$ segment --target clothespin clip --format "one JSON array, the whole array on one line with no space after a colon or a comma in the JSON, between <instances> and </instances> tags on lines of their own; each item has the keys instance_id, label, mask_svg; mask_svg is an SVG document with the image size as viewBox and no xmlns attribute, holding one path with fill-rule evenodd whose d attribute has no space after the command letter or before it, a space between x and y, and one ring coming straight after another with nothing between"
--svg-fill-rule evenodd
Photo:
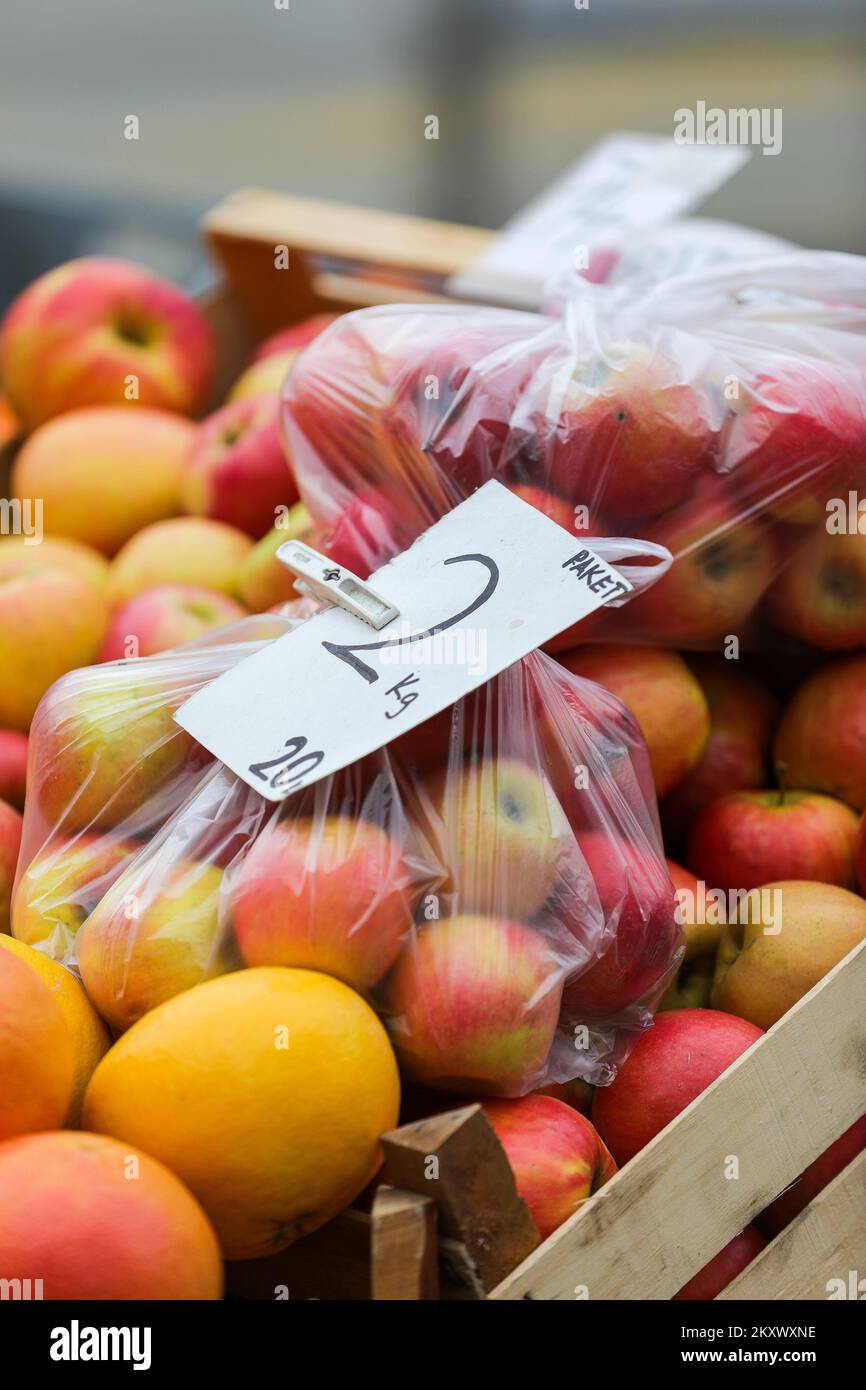
<instances>
[{"instance_id":1,"label":"clothespin clip","mask_svg":"<svg viewBox=\"0 0 866 1390\"><path fill-rule=\"evenodd\" d=\"M301 592L310 594L321 600L341 607L378 631L399 616L399 609L351 572L302 542L290 540L281 545L276 553L278 559L297 576L295 588Z\"/></svg>"}]
</instances>

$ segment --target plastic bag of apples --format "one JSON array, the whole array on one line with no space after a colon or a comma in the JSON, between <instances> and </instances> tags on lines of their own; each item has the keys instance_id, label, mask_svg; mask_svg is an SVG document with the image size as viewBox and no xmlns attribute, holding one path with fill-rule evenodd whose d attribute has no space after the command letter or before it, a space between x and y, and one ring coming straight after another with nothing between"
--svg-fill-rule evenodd
<instances>
[{"instance_id":1,"label":"plastic bag of apples","mask_svg":"<svg viewBox=\"0 0 866 1390\"><path fill-rule=\"evenodd\" d=\"M652 780L642 735L617 698L536 652L451 708L365 759L274 805L216 762L173 721L173 711L197 689L299 621L299 605L286 605L285 614L253 619L174 652L74 671L51 688L38 709L31 733L30 784L14 902L13 935L79 970L92 1002L115 1031L124 1030L151 1008L210 975L247 966L282 965L330 972L370 998L385 1018L406 1078L451 1092L511 1096L580 1076L594 1083L608 1081L665 990L682 952L673 889L663 858Z\"/></svg>"},{"instance_id":2,"label":"plastic bag of apples","mask_svg":"<svg viewBox=\"0 0 866 1390\"><path fill-rule=\"evenodd\" d=\"M363 577L481 484L494 476L563 524L586 536L635 536L660 542L676 557L668 575L620 610L601 610L579 635L710 650L732 635L765 649L797 642L828 649L852 648L866 643L866 540L853 496L866 478L866 260L848 255L795 251L636 285L594 285L576 275L558 289L558 317L470 306L398 306L357 311L339 320L300 356L284 387L284 430L299 484L335 558ZM575 640L567 633L551 649L563 650Z\"/></svg>"}]
</instances>

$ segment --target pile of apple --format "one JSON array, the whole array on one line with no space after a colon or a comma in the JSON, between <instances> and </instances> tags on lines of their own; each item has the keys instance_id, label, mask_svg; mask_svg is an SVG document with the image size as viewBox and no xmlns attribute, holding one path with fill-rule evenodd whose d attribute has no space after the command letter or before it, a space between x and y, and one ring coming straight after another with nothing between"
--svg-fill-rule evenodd
<instances>
[{"instance_id":1,"label":"pile of apple","mask_svg":"<svg viewBox=\"0 0 866 1390\"><path fill-rule=\"evenodd\" d=\"M710 323L702 335L676 327L590 334L528 315L457 309L363 311L329 328L319 319L264 344L224 405L205 419L215 354L197 305L153 275L116 262L84 260L44 276L13 305L0 330L0 417L24 435L12 472L15 498L43 507L43 534L0 537L0 930L79 973L89 1000L117 1038L215 976L270 966L321 972L369 999L384 1020L404 1083L404 1115L424 1115L468 1098L482 1101L542 1237L548 1235L866 936L866 655L849 654L866 641L866 535L826 530L827 502L857 487L866 456L862 343L851 310L827 303L806 342L796 321ZM677 557L668 575L618 612L594 616L416 731L275 809L231 775L173 722L175 708L203 685L308 614L274 553L287 536L305 535L363 576L491 476L580 536L635 535L662 542ZM678 1295L711 1298L866 1142L864 1118ZM845 654L777 692L721 656L683 657L671 648L773 640L776 633ZM291 470L280 438L279 387L291 365L282 412Z\"/></svg>"},{"instance_id":2,"label":"pile of apple","mask_svg":"<svg viewBox=\"0 0 866 1390\"><path fill-rule=\"evenodd\" d=\"M802 309L757 311L729 296L705 322L658 289L650 309L587 286L574 314L563 321L493 309L403 306L366 310L348 317L307 351L284 385L285 429L300 484L318 520L331 529L334 556L365 575L478 486L492 477L517 490L563 525L585 536L638 537L660 543L675 556L669 573L631 603L596 620L593 636L717 651L728 636L761 648L800 643L827 650L852 650L866 642L866 526L849 497L866 479L866 267L851 256L843 259L848 277L859 271L859 307L842 302L848 285L840 271L835 304L825 284Z\"/></svg>"}]
</instances>

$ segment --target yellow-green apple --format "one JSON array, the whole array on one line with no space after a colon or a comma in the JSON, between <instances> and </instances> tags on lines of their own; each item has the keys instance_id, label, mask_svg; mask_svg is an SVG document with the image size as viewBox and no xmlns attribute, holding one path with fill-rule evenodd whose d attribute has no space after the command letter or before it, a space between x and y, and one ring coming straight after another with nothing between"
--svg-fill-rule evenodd
<instances>
[{"instance_id":1,"label":"yellow-green apple","mask_svg":"<svg viewBox=\"0 0 866 1390\"><path fill-rule=\"evenodd\" d=\"M196 774L195 743L173 719L173 712L196 688L177 680L174 684L159 672L150 671L144 662L123 666L104 666L73 673L54 687L40 708L31 733L31 766L35 770L33 790L40 810L52 828L61 830L116 827L125 821L124 831L132 833L163 820Z\"/></svg>"},{"instance_id":2,"label":"yellow-green apple","mask_svg":"<svg viewBox=\"0 0 866 1390\"><path fill-rule=\"evenodd\" d=\"M17 730L0 729L0 798L19 809L23 809L25 797L28 748L28 739L26 734Z\"/></svg>"},{"instance_id":3,"label":"yellow-green apple","mask_svg":"<svg viewBox=\"0 0 866 1390\"><path fill-rule=\"evenodd\" d=\"M117 1031L124 1031L149 1010L227 967L219 952L219 905L222 871L213 865L187 860L160 867L158 852L152 861L126 868L86 920L75 941L78 965L87 994L103 1018Z\"/></svg>"},{"instance_id":4,"label":"yellow-green apple","mask_svg":"<svg viewBox=\"0 0 866 1390\"><path fill-rule=\"evenodd\" d=\"M767 1239L772 1239L786 1226L860 1153L866 1148L866 1114L856 1121L809 1165L793 1184L782 1192L756 1219L756 1223Z\"/></svg>"},{"instance_id":5,"label":"yellow-green apple","mask_svg":"<svg viewBox=\"0 0 866 1390\"><path fill-rule=\"evenodd\" d=\"M866 805L866 654L836 660L820 667L799 688L784 711L774 741L773 754L778 777L790 785L836 796L860 812Z\"/></svg>"},{"instance_id":6,"label":"yellow-green apple","mask_svg":"<svg viewBox=\"0 0 866 1390\"><path fill-rule=\"evenodd\" d=\"M767 612L778 628L799 639L826 650L844 650L863 646L866 641L866 534L828 534L824 527L814 527L806 531L767 595Z\"/></svg>"},{"instance_id":7,"label":"yellow-green apple","mask_svg":"<svg viewBox=\"0 0 866 1390\"><path fill-rule=\"evenodd\" d=\"M760 1028L743 1019L712 1009L686 1009L658 1014L652 1026L640 1035L611 1085L596 1088L592 1113L593 1123L620 1167L646 1145L755 1042L764 1035Z\"/></svg>"},{"instance_id":8,"label":"yellow-green apple","mask_svg":"<svg viewBox=\"0 0 866 1390\"><path fill-rule=\"evenodd\" d=\"M488 1095L514 1095L526 1092L543 1081L544 1066L554 1038L560 1006L562 966L542 934L519 922L494 918L460 916L427 923L403 949L390 979L389 1003L391 1038L408 1077L453 1092L478 1091Z\"/></svg>"},{"instance_id":9,"label":"yellow-green apple","mask_svg":"<svg viewBox=\"0 0 866 1390\"><path fill-rule=\"evenodd\" d=\"M278 399L274 396L262 395L228 403L201 423L191 444L184 471L181 494L184 509L193 515L204 516L235 526L257 540L274 525L280 511L297 501L298 491L281 441Z\"/></svg>"},{"instance_id":10,"label":"yellow-green apple","mask_svg":"<svg viewBox=\"0 0 866 1390\"><path fill-rule=\"evenodd\" d=\"M298 591L294 588L296 576L275 556L281 545L290 540L312 541L314 527L306 506L299 502L290 508L286 515L260 539L242 562L238 574L237 589L239 597L252 612L262 612L278 604L297 599Z\"/></svg>"},{"instance_id":11,"label":"yellow-green apple","mask_svg":"<svg viewBox=\"0 0 866 1390\"><path fill-rule=\"evenodd\" d=\"M711 1301L747 1267L766 1246L767 1241L755 1225L749 1225L735 1237L673 1296L674 1301Z\"/></svg>"},{"instance_id":12,"label":"yellow-green apple","mask_svg":"<svg viewBox=\"0 0 866 1390\"><path fill-rule=\"evenodd\" d=\"M590 962L580 974L567 980L563 992L563 1013L573 1025L594 1018L613 1018L638 1001L658 993L677 962L681 947L682 930L678 921L673 887L666 866L650 842L628 841L605 826L577 834L583 864L577 873L570 861L564 869L551 904L551 914L589 954Z\"/></svg>"},{"instance_id":13,"label":"yellow-green apple","mask_svg":"<svg viewBox=\"0 0 866 1390\"><path fill-rule=\"evenodd\" d=\"M553 1083L538 1089L534 1094L541 1096L549 1096L568 1105L587 1117L590 1113L594 1089L592 1085L581 1078L575 1078L569 1082Z\"/></svg>"},{"instance_id":14,"label":"yellow-green apple","mask_svg":"<svg viewBox=\"0 0 866 1390\"><path fill-rule=\"evenodd\" d=\"M866 456L866 415L863 408L863 370L838 363L820 363L813 357L807 361L786 361L783 365L761 374L753 384L748 407L736 415L727 441L725 465L733 483L750 505L794 523L823 523L826 519L825 501L860 481Z\"/></svg>"},{"instance_id":15,"label":"yellow-green apple","mask_svg":"<svg viewBox=\"0 0 866 1390\"><path fill-rule=\"evenodd\" d=\"M545 1239L566 1220L596 1191L616 1173L616 1165L591 1122L571 1107L547 1096L534 1094L515 1099L482 1101L483 1110L505 1152L513 1172L518 1193L525 1201L541 1237Z\"/></svg>"},{"instance_id":16,"label":"yellow-green apple","mask_svg":"<svg viewBox=\"0 0 866 1390\"><path fill-rule=\"evenodd\" d=\"M552 891L562 860L572 843L570 826L549 783L542 773L517 760L492 756L466 763L459 769L444 768L427 780L426 790L432 812L432 836L446 875L443 890L452 893L460 914L476 913L527 919L539 911Z\"/></svg>"},{"instance_id":17,"label":"yellow-green apple","mask_svg":"<svg viewBox=\"0 0 866 1390\"><path fill-rule=\"evenodd\" d=\"M397 839L372 823L346 816L278 822L262 833L248 851L230 895L236 942L246 966L275 965L314 969L335 976L356 989L365 990L376 984L392 966L412 926L412 870Z\"/></svg>"},{"instance_id":18,"label":"yellow-green apple","mask_svg":"<svg viewBox=\"0 0 866 1390\"><path fill-rule=\"evenodd\" d=\"M42 498L45 529L51 534L81 541L108 555L114 555L138 530L180 512L180 493L185 457L196 435L193 423L168 411L138 406L134 410L117 406L97 406L74 411L42 426L26 441L15 460L11 485L17 498Z\"/></svg>"},{"instance_id":19,"label":"yellow-green apple","mask_svg":"<svg viewBox=\"0 0 866 1390\"><path fill-rule=\"evenodd\" d=\"M146 527L131 539L116 556L110 568L108 583L109 598L117 606L145 590L160 584L192 584L235 596L240 568L252 549L252 541L245 533L222 522L200 517L178 517Z\"/></svg>"},{"instance_id":20,"label":"yellow-green apple","mask_svg":"<svg viewBox=\"0 0 866 1390\"><path fill-rule=\"evenodd\" d=\"M710 736L710 715L706 695L680 654L660 648L600 643L572 650L559 658L566 670L603 686L619 698L636 718L647 744L657 795L662 796L673 788L697 765Z\"/></svg>"},{"instance_id":21,"label":"yellow-green apple","mask_svg":"<svg viewBox=\"0 0 866 1390\"><path fill-rule=\"evenodd\" d=\"M774 538L758 517L743 513L714 480L670 516L641 531L642 537L667 547L675 558L671 568L655 583L628 603L630 630L651 641L684 645L703 645L730 635L740 635L777 570L777 559Z\"/></svg>"},{"instance_id":22,"label":"yellow-green apple","mask_svg":"<svg viewBox=\"0 0 866 1390\"><path fill-rule=\"evenodd\" d=\"M64 960L71 954L80 927L111 886L140 844L105 835L82 834L73 839L50 843L36 854L19 876L13 905L12 932L15 937L56 960Z\"/></svg>"},{"instance_id":23,"label":"yellow-green apple","mask_svg":"<svg viewBox=\"0 0 866 1390\"><path fill-rule=\"evenodd\" d=\"M782 789L732 792L705 807L697 817L689 842L687 861L697 877L721 890L751 889L782 878L812 880L851 889L855 888L854 849L859 823L855 812L842 802L818 793Z\"/></svg>"},{"instance_id":24,"label":"yellow-green apple","mask_svg":"<svg viewBox=\"0 0 866 1390\"><path fill-rule=\"evenodd\" d=\"M26 731L43 695L53 683L66 672L95 661L108 621L108 610L105 598L93 587L66 571L49 567L29 569L0 578L0 669L4 674L0 686L0 724Z\"/></svg>"},{"instance_id":25,"label":"yellow-green apple","mask_svg":"<svg viewBox=\"0 0 866 1390\"><path fill-rule=\"evenodd\" d=\"M718 657L694 657L687 661L707 698L710 720L710 735L698 763L664 799L659 808L667 845L682 846L697 814L709 803L732 791L763 787L767 782L771 736L777 717L777 705L767 690L752 676L737 669L737 663Z\"/></svg>"},{"instance_id":26,"label":"yellow-green apple","mask_svg":"<svg viewBox=\"0 0 866 1390\"><path fill-rule=\"evenodd\" d=\"M205 633L237 621L245 616L246 609L225 594L194 585L166 584L144 590L124 604L113 614L99 652L99 660L105 662L131 657L145 657L194 641Z\"/></svg>"},{"instance_id":27,"label":"yellow-green apple","mask_svg":"<svg viewBox=\"0 0 866 1390\"><path fill-rule=\"evenodd\" d=\"M88 545L66 538L45 535L34 545L26 536L9 536L0 539L0 580L33 569L53 568L67 571L99 592L105 592L109 563L106 557Z\"/></svg>"},{"instance_id":28,"label":"yellow-green apple","mask_svg":"<svg viewBox=\"0 0 866 1390\"><path fill-rule=\"evenodd\" d=\"M712 985L715 955L725 927L727 899L721 890L712 888L673 860L667 858L666 863L675 891L677 906L677 919L683 928L685 939L685 951L678 971L665 993L659 1006L660 1010L701 1007L709 1004Z\"/></svg>"},{"instance_id":29,"label":"yellow-green apple","mask_svg":"<svg viewBox=\"0 0 866 1390\"><path fill-rule=\"evenodd\" d=\"M16 809L4 801L0 801L0 933L10 933L12 892L17 862L21 843L22 825L22 818Z\"/></svg>"},{"instance_id":30,"label":"yellow-green apple","mask_svg":"<svg viewBox=\"0 0 866 1390\"><path fill-rule=\"evenodd\" d=\"M730 921L720 946L711 1000L714 1007L731 1012L767 1030L866 937L866 900L837 885L801 880L766 883L739 902L736 921Z\"/></svg>"},{"instance_id":31,"label":"yellow-green apple","mask_svg":"<svg viewBox=\"0 0 866 1390\"><path fill-rule=\"evenodd\" d=\"M718 445L709 396L679 378L676 364L635 345L628 345L629 357L622 369L609 371L594 385L576 378L567 393L548 445L550 483L576 501L589 501L589 493L604 512L618 522L653 517L672 508L688 496L701 469L711 461Z\"/></svg>"},{"instance_id":32,"label":"yellow-green apple","mask_svg":"<svg viewBox=\"0 0 866 1390\"><path fill-rule=\"evenodd\" d=\"M208 324L196 304L178 288L143 267L111 258L89 257L64 264L37 279L11 305L0 327L0 376L12 404L29 430L57 415L84 406L128 403L127 409L151 406L197 415L206 400L213 374L214 344Z\"/></svg>"}]
</instances>

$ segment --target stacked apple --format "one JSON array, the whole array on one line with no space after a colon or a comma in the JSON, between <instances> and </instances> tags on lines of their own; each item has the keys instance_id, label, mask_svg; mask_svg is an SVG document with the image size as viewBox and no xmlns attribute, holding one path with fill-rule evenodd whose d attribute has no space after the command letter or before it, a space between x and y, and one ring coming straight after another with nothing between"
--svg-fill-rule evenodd
<instances>
[{"instance_id":1,"label":"stacked apple","mask_svg":"<svg viewBox=\"0 0 866 1390\"><path fill-rule=\"evenodd\" d=\"M0 538L0 652L7 675L0 698L0 726L25 732L41 695L64 672L93 662L147 655L173 647L294 597L290 577L273 557L279 544L310 527L279 436L279 383L299 350L331 321L321 315L264 342L223 406L196 424L212 396L216 348L202 310L180 290L141 267L105 258L89 258L60 267L39 279L11 305L0 325L0 390L22 439L12 468L12 492L22 520Z\"/></svg>"},{"instance_id":2,"label":"stacked apple","mask_svg":"<svg viewBox=\"0 0 866 1390\"><path fill-rule=\"evenodd\" d=\"M826 306L827 326L811 325L807 357L797 322L758 326L735 315L690 332L664 329L664 302L654 327L635 321L631 337L623 334L602 292L586 311L591 327L496 310L457 308L363 310L308 351L284 387L284 425L300 483L339 560L365 575L488 478L525 491L529 501L591 535L635 536L660 543L674 554L674 565L661 581L595 625L595 635L699 649L717 649L726 637L788 644L792 639L831 651L866 644L866 526L851 525L849 495L866 476L866 370L860 341L840 307Z\"/></svg>"}]
</instances>

